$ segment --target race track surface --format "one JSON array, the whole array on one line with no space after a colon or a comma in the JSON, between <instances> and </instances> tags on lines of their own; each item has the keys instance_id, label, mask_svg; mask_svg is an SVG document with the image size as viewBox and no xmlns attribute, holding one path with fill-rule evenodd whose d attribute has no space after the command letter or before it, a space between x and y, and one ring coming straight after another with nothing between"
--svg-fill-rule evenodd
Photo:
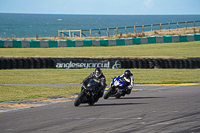
<instances>
[{"instance_id":1,"label":"race track surface","mask_svg":"<svg viewBox=\"0 0 200 133\"><path fill-rule=\"evenodd\" d=\"M42 106L35 106L24 108L8 110L6 106L1 106L1 102L0 106L5 110L0 112L0 132L4 133L63 133L68 132L77 133L81 132L86 133L100 133L104 132L109 133L123 132L146 133L196 133L200 133L200 84L192 84L184 85L137 85L134 87L140 91L133 90L131 94L119 99L111 98L104 100L102 97L94 106L90 106L87 104L82 104L78 107L74 107L73 103L75 97L57 97L57 102L39 101ZM38 105L36 101L32 103Z\"/></svg>"}]
</instances>

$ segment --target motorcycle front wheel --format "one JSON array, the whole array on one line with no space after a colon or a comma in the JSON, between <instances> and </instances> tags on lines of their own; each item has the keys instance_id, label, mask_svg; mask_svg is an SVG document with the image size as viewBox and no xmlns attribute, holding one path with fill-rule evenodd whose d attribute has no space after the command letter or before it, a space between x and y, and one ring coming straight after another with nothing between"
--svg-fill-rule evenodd
<instances>
[{"instance_id":1,"label":"motorcycle front wheel","mask_svg":"<svg viewBox=\"0 0 200 133\"><path fill-rule=\"evenodd\" d=\"M85 94L84 91L81 91L81 92L76 98L74 102L74 106L76 106L76 107L80 105L81 103L82 98L84 95Z\"/></svg>"},{"instance_id":2,"label":"motorcycle front wheel","mask_svg":"<svg viewBox=\"0 0 200 133\"><path fill-rule=\"evenodd\" d=\"M107 99L111 96L113 89L110 87L106 93L105 92L104 99Z\"/></svg>"}]
</instances>

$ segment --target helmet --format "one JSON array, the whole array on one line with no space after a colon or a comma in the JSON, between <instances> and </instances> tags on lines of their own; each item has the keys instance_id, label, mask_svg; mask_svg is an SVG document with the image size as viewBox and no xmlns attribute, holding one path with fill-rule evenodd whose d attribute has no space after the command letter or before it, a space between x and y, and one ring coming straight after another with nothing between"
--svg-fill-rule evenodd
<instances>
[{"instance_id":1,"label":"helmet","mask_svg":"<svg viewBox=\"0 0 200 133\"><path fill-rule=\"evenodd\" d=\"M96 77L100 77L102 73L102 72L101 68L97 67L96 69L95 67L94 73Z\"/></svg>"},{"instance_id":2,"label":"helmet","mask_svg":"<svg viewBox=\"0 0 200 133\"><path fill-rule=\"evenodd\" d=\"M124 75L127 79L128 78L131 76L131 71L129 70L125 70Z\"/></svg>"}]
</instances>

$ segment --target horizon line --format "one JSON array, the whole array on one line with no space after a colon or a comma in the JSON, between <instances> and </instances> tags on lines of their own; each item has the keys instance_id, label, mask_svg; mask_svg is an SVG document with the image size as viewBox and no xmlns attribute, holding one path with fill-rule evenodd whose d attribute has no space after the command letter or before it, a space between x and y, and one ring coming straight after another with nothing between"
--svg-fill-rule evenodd
<instances>
[{"instance_id":1,"label":"horizon line","mask_svg":"<svg viewBox=\"0 0 200 133\"><path fill-rule=\"evenodd\" d=\"M0 14L28 14L43 15L128 15L126 16L131 15L200 15L200 14L71 14L57 13L15 13L11 12L13 13L5 12L0 12Z\"/></svg>"}]
</instances>

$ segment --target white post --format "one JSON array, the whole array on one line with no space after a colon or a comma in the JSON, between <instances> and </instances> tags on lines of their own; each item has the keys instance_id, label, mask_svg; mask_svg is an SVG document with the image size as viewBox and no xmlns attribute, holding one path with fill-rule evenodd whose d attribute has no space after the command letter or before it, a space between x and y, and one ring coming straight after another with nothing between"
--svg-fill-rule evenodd
<instances>
[{"instance_id":1,"label":"white post","mask_svg":"<svg viewBox=\"0 0 200 133\"><path fill-rule=\"evenodd\" d=\"M58 37L60 37L60 30L58 30Z\"/></svg>"},{"instance_id":2,"label":"white post","mask_svg":"<svg viewBox=\"0 0 200 133\"><path fill-rule=\"evenodd\" d=\"M136 31L136 27L134 25L134 35Z\"/></svg>"},{"instance_id":3,"label":"white post","mask_svg":"<svg viewBox=\"0 0 200 133\"><path fill-rule=\"evenodd\" d=\"M64 37L64 31L62 29L62 37Z\"/></svg>"},{"instance_id":4,"label":"white post","mask_svg":"<svg viewBox=\"0 0 200 133\"><path fill-rule=\"evenodd\" d=\"M107 36L109 36L109 28L107 28Z\"/></svg>"},{"instance_id":5,"label":"white post","mask_svg":"<svg viewBox=\"0 0 200 133\"><path fill-rule=\"evenodd\" d=\"M177 32L178 30L178 21L177 23Z\"/></svg>"},{"instance_id":6,"label":"white post","mask_svg":"<svg viewBox=\"0 0 200 133\"><path fill-rule=\"evenodd\" d=\"M71 30L69 30L69 37L71 37Z\"/></svg>"},{"instance_id":7,"label":"white post","mask_svg":"<svg viewBox=\"0 0 200 133\"><path fill-rule=\"evenodd\" d=\"M161 30L161 26L162 24L160 22L160 32Z\"/></svg>"},{"instance_id":8,"label":"white post","mask_svg":"<svg viewBox=\"0 0 200 133\"><path fill-rule=\"evenodd\" d=\"M142 34L144 31L144 25L142 25Z\"/></svg>"}]
</instances>

